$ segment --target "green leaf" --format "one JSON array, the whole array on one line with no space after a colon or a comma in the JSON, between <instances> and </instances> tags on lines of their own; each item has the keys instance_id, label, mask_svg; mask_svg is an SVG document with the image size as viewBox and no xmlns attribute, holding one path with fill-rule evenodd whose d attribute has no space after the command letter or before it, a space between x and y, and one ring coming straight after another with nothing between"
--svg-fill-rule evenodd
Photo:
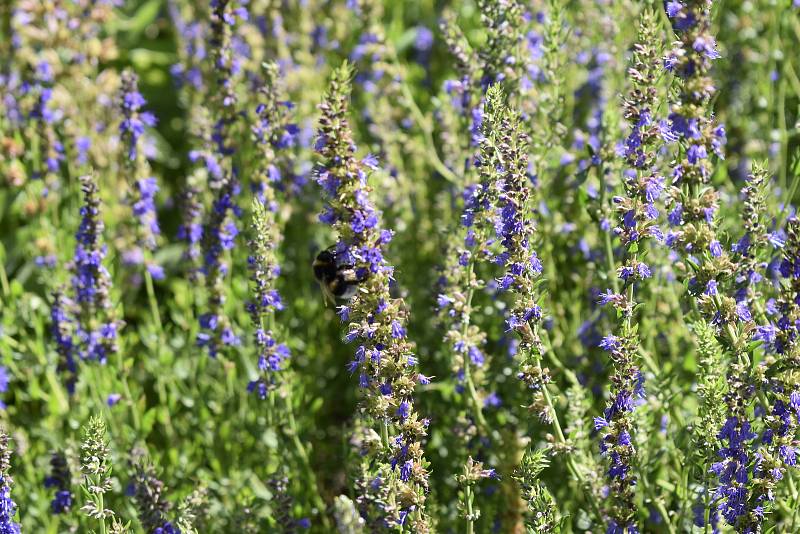
<instances>
[{"instance_id":1,"label":"green leaf","mask_svg":"<svg viewBox=\"0 0 800 534\"><path fill-rule=\"evenodd\" d=\"M121 27L131 33L135 41L148 25L152 24L156 19L161 9L162 0L150 0L143 3L135 13L128 19L123 21Z\"/></svg>"}]
</instances>

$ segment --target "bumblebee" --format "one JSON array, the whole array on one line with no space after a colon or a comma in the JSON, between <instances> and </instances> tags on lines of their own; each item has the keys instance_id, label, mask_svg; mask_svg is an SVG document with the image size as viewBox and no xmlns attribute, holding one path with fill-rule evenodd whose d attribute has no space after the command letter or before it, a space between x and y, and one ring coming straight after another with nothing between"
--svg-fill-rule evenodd
<instances>
[{"instance_id":1,"label":"bumblebee","mask_svg":"<svg viewBox=\"0 0 800 534\"><path fill-rule=\"evenodd\" d=\"M352 264L340 263L333 246L319 252L312 265L314 275L321 287L326 298L335 305L337 299L350 300L356 293L359 285L365 280L366 276L359 276Z\"/></svg>"}]
</instances>

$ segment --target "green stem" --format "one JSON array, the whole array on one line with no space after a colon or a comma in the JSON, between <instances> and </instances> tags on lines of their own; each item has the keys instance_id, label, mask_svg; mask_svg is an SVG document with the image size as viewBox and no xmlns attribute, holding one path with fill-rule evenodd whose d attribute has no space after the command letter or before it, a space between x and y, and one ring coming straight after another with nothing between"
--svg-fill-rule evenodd
<instances>
[{"instance_id":1,"label":"green stem","mask_svg":"<svg viewBox=\"0 0 800 534\"><path fill-rule=\"evenodd\" d=\"M488 424L482 412L482 406L476 389L471 376L470 369L469 356L465 354L464 363L464 370L465 380L470 399L474 409L474 414L480 429L485 432L489 429Z\"/></svg>"},{"instance_id":2,"label":"green stem","mask_svg":"<svg viewBox=\"0 0 800 534\"><path fill-rule=\"evenodd\" d=\"M422 132L425 139L425 150L431 164L445 179L453 184L459 185L458 177L441 160L436 149L432 134L433 130L431 124L422 113L404 79L399 84L407 106L419 128ZM395 66L399 66L399 62L396 51L393 47L389 47L387 42L391 59Z\"/></svg>"},{"instance_id":3,"label":"green stem","mask_svg":"<svg viewBox=\"0 0 800 534\"><path fill-rule=\"evenodd\" d=\"M432 129L417 105L410 90L404 82L400 84L405 99L406 99L408 107L412 114L425 139L425 149L431 164L446 180L454 184L459 184L457 176L443 163L439 156L435 146L432 134Z\"/></svg>"},{"instance_id":4,"label":"green stem","mask_svg":"<svg viewBox=\"0 0 800 534\"><path fill-rule=\"evenodd\" d=\"M152 277L149 271L144 269L146 289L153 319L157 327L160 342L163 341L163 328L157 301L155 295ZM163 346L159 343L159 347Z\"/></svg>"},{"instance_id":5,"label":"green stem","mask_svg":"<svg viewBox=\"0 0 800 534\"><path fill-rule=\"evenodd\" d=\"M474 415L480 429L484 433L488 432L489 428L482 411L482 407L471 373L470 368L469 353L464 353L463 358L464 376L467 387L467 391L474 409ZM474 270L474 259L471 258L467 270L467 283L469 287L464 307L464 314L462 320L462 339L466 339L470 324L471 308L471 304L474 294L473 274Z\"/></svg>"},{"instance_id":6,"label":"green stem","mask_svg":"<svg viewBox=\"0 0 800 534\"><path fill-rule=\"evenodd\" d=\"M676 534L675 529L671 522L667 511L663 503L660 499L654 500L655 506L658 511L662 517L667 528L670 534Z\"/></svg>"},{"instance_id":7,"label":"green stem","mask_svg":"<svg viewBox=\"0 0 800 534\"><path fill-rule=\"evenodd\" d=\"M144 273L146 290L153 320L156 326L158 341L156 351L156 356L160 361L161 350L166 346L166 342L157 299L155 295L153 280L149 271L145 268ZM168 397L164 381L165 378L163 374L159 373L156 378L157 392L162 406L168 405ZM170 414L171 409L161 411L165 414L165 425L168 436L171 440L175 440L175 435Z\"/></svg>"},{"instance_id":8,"label":"green stem","mask_svg":"<svg viewBox=\"0 0 800 534\"><path fill-rule=\"evenodd\" d=\"M381 439L383 447L387 452L390 450L389 436L388 425L388 421L384 419L381 423Z\"/></svg>"},{"instance_id":9,"label":"green stem","mask_svg":"<svg viewBox=\"0 0 800 534\"><path fill-rule=\"evenodd\" d=\"M788 532L795 532L796 523L798 514L798 504L800 504L800 500L798 497L798 491L795 484L793 474L790 470L787 474L788 474L788 482L793 501L792 506L790 527Z\"/></svg>"},{"instance_id":10,"label":"green stem","mask_svg":"<svg viewBox=\"0 0 800 534\"><path fill-rule=\"evenodd\" d=\"M326 529L330 529L329 519L325 513L326 505L321 495L318 480L312 468L308 452L299 437L293 406L291 395L287 394L285 398L286 408L288 415L288 431L297 454L301 462L305 475L307 481L314 490L312 493L312 498L314 505L318 508L323 525Z\"/></svg>"},{"instance_id":11,"label":"green stem","mask_svg":"<svg viewBox=\"0 0 800 534\"><path fill-rule=\"evenodd\" d=\"M8 298L10 294L10 288L6 271L4 261L0 261L0 287L2 287L3 295L6 298Z\"/></svg>"},{"instance_id":12,"label":"green stem","mask_svg":"<svg viewBox=\"0 0 800 534\"><path fill-rule=\"evenodd\" d=\"M616 264L614 258L613 248L610 233L607 231L603 231L605 244L605 249L609 272L609 276L611 280L612 287L615 293L619 294L619 283L616 274Z\"/></svg>"},{"instance_id":13,"label":"green stem","mask_svg":"<svg viewBox=\"0 0 800 534\"><path fill-rule=\"evenodd\" d=\"M789 212L791 207L791 203L794 197L800 183L800 173L796 169L790 186L783 201L783 207L781 215L779 219L779 223L778 227L782 227Z\"/></svg>"},{"instance_id":14,"label":"green stem","mask_svg":"<svg viewBox=\"0 0 800 534\"><path fill-rule=\"evenodd\" d=\"M128 382L128 373L124 366L124 360L122 354L123 350L121 346L116 353L117 368L120 375L124 394L131 413L136 434L139 435L141 424L138 410L130 388Z\"/></svg>"},{"instance_id":15,"label":"green stem","mask_svg":"<svg viewBox=\"0 0 800 534\"><path fill-rule=\"evenodd\" d=\"M565 376L572 386L580 386L580 382L574 372L566 366L563 363L556 355L551 341L549 338L549 334L545 331L542 336L542 342L545 348L545 351L549 362Z\"/></svg>"},{"instance_id":16,"label":"green stem","mask_svg":"<svg viewBox=\"0 0 800 534\"><path fill-rule=\"evenodd\" d=\"M568 470L586 493L586 499L591 505L598 520L602 517L597 501L590 492L586 491L587 483L585 478L578 468L575 460L572 454L567 453L565 456ZM551 397L547 388L546 384L542 389L545 400L550 414L552 418L552 425L556 434L557 441L562 444L566 444L567 442Z\"/></svg>"},{"instance_id":17,"label":"green stem","mask_svg":"<svg viewBox=\"0 0 800 534\"><path fill-rule=\"evenodd\" d=\"M473 507L473 498L474 498L471 486L467 485L464 490L465 494L466 514L466 534L473 534L474 530Z\"/></svg>"},{"instance_id":18,"label":"green stem","mask_svg":"<svg viewBox=\"0 0 800 534\"><path fill-rule=\"evenodd\" d=\"M101 513L105 512L104 511L104 501L103 494L99 492L98 497L98 508ZM107 532L106 524L104 514L100 521L100 528L101 534L106 534Z\"/></svg>"}]
</instances>

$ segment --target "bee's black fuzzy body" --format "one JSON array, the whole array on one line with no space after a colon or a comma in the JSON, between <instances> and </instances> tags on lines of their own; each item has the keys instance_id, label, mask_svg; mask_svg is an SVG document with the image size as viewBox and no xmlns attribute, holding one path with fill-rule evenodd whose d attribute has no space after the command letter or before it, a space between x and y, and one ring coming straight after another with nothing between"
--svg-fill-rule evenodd
<instances>
[{"instance_id":1,"label":"bee's black fuzzy body","mask_svg":"<svg viewBox=\"0 0 800 534\"><path fill-rule=\"evenodd\" d=\"M320 252L315 259L312 265L313 272L316 279L320 284L327 298L334 302L337 299L347 300L353 297L357 291L357 287L364 279L364 277L359 277L354 270L352 265L339 264L335 253L331 247Z\"/></svg>"}]
</instances>

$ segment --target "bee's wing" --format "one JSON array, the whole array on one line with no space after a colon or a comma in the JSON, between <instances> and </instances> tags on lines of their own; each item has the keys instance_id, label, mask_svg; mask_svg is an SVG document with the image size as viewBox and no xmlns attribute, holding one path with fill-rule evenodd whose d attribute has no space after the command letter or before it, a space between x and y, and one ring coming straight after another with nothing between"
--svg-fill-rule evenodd
<instances>
[{"instance_id":1,"label":"bee's wing","mask_svg":"<svg viewBox=\"0 0 800 534\"><path fill-rule=\"evenodd\" d=\"M319 281L319 284L322 291L324 304L327 307L329 301L335 308L336 302L335 297L330 289L327 284L322 281Z\"/></svg>"}]
</instances>

